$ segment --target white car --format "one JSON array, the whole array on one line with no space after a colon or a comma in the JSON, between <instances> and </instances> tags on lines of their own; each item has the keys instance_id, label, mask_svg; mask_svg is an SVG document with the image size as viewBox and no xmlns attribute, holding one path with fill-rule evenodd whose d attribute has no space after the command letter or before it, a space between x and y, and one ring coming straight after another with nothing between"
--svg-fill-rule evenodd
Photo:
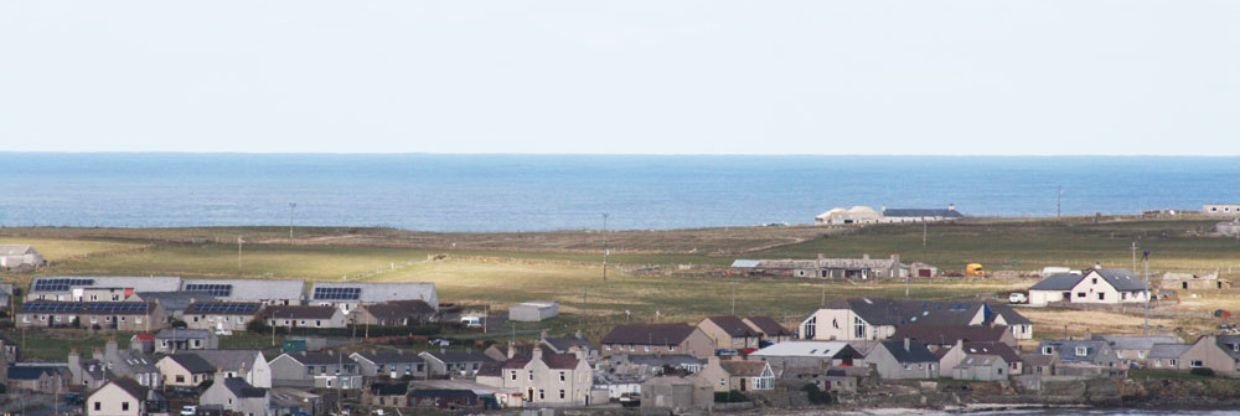
<instances>
[{"instance_id":1,"label":"white car","mask_svg":"<svg viewBox=\"0 0 1240 416\"><path fill-rule=\"evenodd\" d=\"M1027 294L1020 292L1014 292L1010 294L1008 299L1010 304L1023 304L1028 302Z\"/></svg>"},{"instance_id":2,"label":"white car","mask_svg":"<svg viewBox=\"0 0 1240 416\"><path fill-rule=\"evenodd\" d=\"M197 414L196 410L197 406L191 405L183 406L179 413L180 415L187 416L192 416Z\"/></svg>"}]
</instances>

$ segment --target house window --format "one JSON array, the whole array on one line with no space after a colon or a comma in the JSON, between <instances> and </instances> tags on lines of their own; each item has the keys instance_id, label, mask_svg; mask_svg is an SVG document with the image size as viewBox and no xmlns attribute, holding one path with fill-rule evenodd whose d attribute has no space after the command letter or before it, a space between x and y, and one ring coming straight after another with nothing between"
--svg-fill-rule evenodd
<instances>
[{"instance_id":1,"label":"house window","mask_svg":"<svg viewBox=\"0 0 1240 416\"><path fill-rule=\"evenodd\" d=\"M1190 367L1195 368L1199 368L1204 366L1203 361L1201 360L1192 360L1190 363Z\"/></svg>"},{"instance_id":2,"label":"house window","mask_svg":"<svg viewBox=\"0 0 1240 416\"><path fill-rule=\"evenodd\" d=\"M816 317L811 317L805 324L803 330L804 337L807 339L813 339L816 334ZM835 327L838 329L838 326Z\"/></svg>"},{"instance_id":3,"label":"house window","mask_svg":"<svg viewBox=\"0 0 1240 416\"><path fill-rule=\"evenodd\" d=\"M1091 281L1092 284L1096 285L1098 283L1098 279L1096 278L1092 278Z\"/></svg>"},{"instance_id":4,"label":"house window","mask_svg":"<svg viewBox=\"0 0 1240 416\"><path fill-rule=\"evenodd\" d=\"M124 411L128 411L129 409L129 402L127 401L123 401L121 405L121 409Z\"/></svg>"},{"instance_id":5,"label":"house window","mask_svg":"<svg viewBox=\"0 0 1240 416\"><path fill-rule=\"evenodd\" d=\"M177 383L183 383L185 382L185 378L184 375L177 375L175 378Z\"/></svg>"},{"instance_id":6,"label":"house window","mask_svg":"<svg viewBox=\"0 0 1240 416\"><path fill-rule=\"evenodd\" d=\"M307 366L307 374L309 375L313 375L314 373L314 367L312 366Z\"/></svg>"},{"instance_id":7,"label":"house window","mask_svg":"<svg viewBox=\"0 0 1240 416\"><path fill-rule=\"evenodd\" d=\"M97 401L94 404L94 410L97 411L101 411L101 406L102 408L101 402Z\"/></svg>"},{"instance_id":8,"label":"house window","mask_svg":"<svg viewBox=\"0 0 1240 416\"><path fill-rule=\"evenodd\" d=\"M1169 361L1169 365L1174 366L1178 365L1177 364L1177 360L1175 359L1170 359Z\"/></svg>"},{"instance_id":9,"label":"house window","mask_svg":"<svg viewBox=\"0 0 1240 416\"><path fill-rule=\"evenodd\" d=\"M539 389L539 400L545 400L545 392L543 389Z\"/></svg>"},{"instance_id":10,"label":"house window","mask_svg":"<svg viewBox=\"0 0 1240 416\"><path fill-rule=\"evenodd\" d=\"M866 339L866 333L865 322L858 317L854 317L854 338L859 339Z\"/></svg>"},{"instance_id":11,"label":"house window","mask_svg":"<svg viewBox=\"0 0 1240 416\"><path fill-rule=\"evenodd\" d=\"M1077 297L1080 298L1085 298L1086 296L1086 292L1077 292Z\"/></svg>"},{"instance_id":12,"label":"house window","mask_svg":"<svg viewBox=\"0 0 1240 416\"><path fill-rule=\"evenodd\" d=\"M560 382L565 382L566 380L566 372L560 370L559 375Z\"/></svg>"},{"instance_id":13,"label":"house window","mask_svg":"<svg viewBox=\"0 0 1240 416\"><path fill-rule=\"evenodd\" d=\"M1085 346L1079 346L1075 348L1075 355L1079 357L1083 357L1087 356L1089 352L1089 348Z\"/></svg>"},{"instance_id":14,"label":"house window","mask_svg":"<svg viewBox=\"0 0 1240 416\"><path fill-rule=\"evenodd\" d=\"M1049 346L1043 346L1042 351L1043 355L1053 355L1054 351L1053 347Z\"/></svg>"},{"instance_id":15,"label":"house window","mask_svg":"<svg viewBox=\"0 0 1240 416\"><path fill-rule=\"evenodd\" d=\"M518 372L516 371L512 371L511 374L511 380L513 381L517 381L518 377Z\"/></svg>"},{"instance_id":16,"label":"house window","mask_svg":"<svg viewBox=\"0 0 1240 416\"><path fill-rule=\"evenodd\" d=\"M559 392L559 398L561 399L565 399L566 397L566 391L562 389L560 389Z\"/></svg>"},{"instance_id":17,"label":"house window","mask_svg":"<svg viewBox=\"0 0 1240 416\"><path fill-rule=\"evenodd\" d=\"M1101 292L1097 294L1098 296L1098 300L1105 300L1105 293L1101 293Z\"/></svg>"},{"instance_id":18,"label":"house window","mask_svg":"<svg viewBox=\"0 0 1240 416\"><path fill-rule=\"evenodd\" d=\"M321 320L316 320L315 322L315 326L317 327L321 327Z\"/></svg>"},{"instance_id":19,"label":"house window","mask_svg":"<svg viewBox=\"0 0 1240 416\"><path fill-rule=\"evenodd\" d=\"M529 371L528 376L528 380L530 381L534 381L534 373L533 371Z\"/></svg>"}]
</instances>

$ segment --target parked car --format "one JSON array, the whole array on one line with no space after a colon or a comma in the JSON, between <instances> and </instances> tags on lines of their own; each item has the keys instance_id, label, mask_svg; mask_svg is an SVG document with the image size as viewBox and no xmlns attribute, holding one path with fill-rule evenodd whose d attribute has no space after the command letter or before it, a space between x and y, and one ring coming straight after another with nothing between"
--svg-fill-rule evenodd
<instances>
[{"instance_id":1,"label":"parked car","mask_svg":"<svg viewBox=\"0 0 1240 416\"><path fill-rule=\"evenodd\" d=\"M1022 292L1013 292L1009 294L1008 301L1012 304L1023 304L1028 303L1028 298L1026 294Z\"/></svg>"},{"instance_id":2,"label":"parked car","mask_svg":"<svg viewBox=\"0 0 1240 416\"><path fill-rule=\"evenodd\" d=\"M197 414L197 406L193 405L185 405L180 410L179 414L185 416L192 416Z\"/></svg>"}]
</instances>

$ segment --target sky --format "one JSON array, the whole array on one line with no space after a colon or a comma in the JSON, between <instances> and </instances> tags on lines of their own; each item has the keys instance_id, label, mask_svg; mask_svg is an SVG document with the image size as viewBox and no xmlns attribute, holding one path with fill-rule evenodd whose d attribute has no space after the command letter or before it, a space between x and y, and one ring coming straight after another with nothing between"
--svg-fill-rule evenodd
<instances>
[{"instance_id":1,"label":"sky","mask_svg":"<svg viewBox=\"0 0 1240 416\"><path fill-rule=\"evenodd\" d=\"M74 152L588 153L627 154L1240 155L1240 0L818 0L800 1L704 0L250 1L47 1L0 1L0 150Z\"/></svg>"}]
</instances>

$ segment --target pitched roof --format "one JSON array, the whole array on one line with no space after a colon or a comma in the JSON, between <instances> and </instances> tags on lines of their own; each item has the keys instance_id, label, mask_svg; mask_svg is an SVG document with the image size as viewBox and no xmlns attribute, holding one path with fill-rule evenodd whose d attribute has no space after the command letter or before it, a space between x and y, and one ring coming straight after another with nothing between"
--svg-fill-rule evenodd
<instances>
[{"instance_id":1,"label":"pitched roof","mask_svg":"<svg viewBox=\"0 0 1240 416\"><path fill-rule=\"evenodd\" d=\"M140 289L150 292L174 292L180 290L181 282L181 277L161 276L144 277L140 276L46 276L33 278L30 293L69 293L73 288L86 287Z\"/></svg>"},{"instance_id":2,"label":"pitched roof","mask_svg":"<svg viewBox=\"0 0 1240 416\"><path fill-rule=\"evenodd\" d=\"M647 345L670 346L678 345L690 336L697 328L686 324L648 324L646 325L617 325L602 340L602 344L625 345Z\"/></svg>"},{"instance_id":3,"label":"pitched roof","mask_svg":"<svg viewBox=\"0 0 1240 416\"><path fill-rule=\"evenodd\" d=\"M1095 272L1103 278L1111 285L1120 291L1144 291L1148 288L1143 279L1138 278L1134 273L1126 269L1108 268L1092 269L1092 272Z\"/></svg>"},{"instance_id":4,"label":"pitched roof","mask_svg":"<svg viewBox=\"0 0 1240 416\"><path fill-rule=\"evenodd\" d=\"M935 362L939 360L930 352L925 343L914 341L909 341L909 348L905 349L905 340L890 340L881 342L882 347L886 349L899 363Z\"/></svg>"},{"instance_id":5,"label":"pitched roof","mask_svg":"<svg viewBox=\"0 0 1240 416\"><path fill-rule=\"evenodd\" d=\"M571 370L577 367L579 360L572 354L560 354L545 352L541 352L541 359L549 368L554 369ZM522 368L533 360L532 354L526 354L524 355L517 355L500 363L500 368L505 369L513 369Z\"/></svg>"},{"instance_id":6,"label":"pitched roof","mask_svg":"<svg viewBox=\"0 0 1240 416\"><path fill-rule=\"evenodd\" d=\"M431 356L442 362L449 363L472 362L487 362L494 361L484 353L476 351L428 351L423 353Z\"/></svg>"},{"instance_id":7,"label":"pitched roof","mask_svg":"<svg viewBox=\"0 0 1240 416\"><path fill-rule=\"evenodd\" d=\"M760 335L747 325L740 317L734 316L714 316L706 318L706 320L712 322L723 330L727 334L732 337L756 337Z\"/></svg>"},{"instance_id":8,"label":"pitched roof","mask_svg":"<svg viewBox=\"0 0 1240 416\"><path fill-rule=\"evenodd\" d=\"M65 367L47 366L23 365L9 365L8 370L8 378L16 380L36 380L45 375L54 375L65 370Z\"/></svg>"},{"instance_id":9,"label":"pitched roof","mask_svg":"<svg viewBox=\"0 0 1240 416\"><path fill-rule=\"evenodd\" d=\"M24 255L32 249L32 245L18 244L0 244L0 256L13 256Z\"/></svg>"},{"instance_id":10,"label":"pitched roof","mask_svg":"<svg viewBox=\"0 0 1240 416\"><path fill-rule=\"evenodd\" d=\"M395 320L421 317L434 314L435 310L430 305L423 301L419 300L405 300L403 301L393 301L363 306L367 312L376 318L386 320Z\"/></svg>"},{"instance_id":11,"label":"pitched roof","mask_svg":"<svg viewBox=\"0 0 1240 416\"><path fill-rule=\"evenodd\" d=\"M847 343L839 341L788 341L774 344L759 350L751 354L751 356L762 357L808 357L831 358L838 356L842 352L860 356L860 354Z\"/></svg>"},{"instance_id":12,"label":"pitched roof","mask_svg":"<svg viewBox=\"0 0 1240 416\"><path fill-rule=\"evenodd\" d=\"M218 369L231 371L243 368L252 369L257 358L261 356L261 352L256 350L198 350L184 353L195 355L205 360Z\"/></svg>"},{"instance_id":13,"label":"pitched roof","mask_svg":"<svg viewBox=\"0 0 1240 416\"><path fill-rule=\"evenodd\" d=\"M1032 325L1032 321L1018 312L1008 305L1000 304L991 304L987 303L985 307L988 307L992 314L1001 315L1008 326L1017 325Z\"/></svg>"},{"instance_id":14,"label":"pitched roof","mask_svg":"<svg viewBox=\"0 0 1240 416\"><path fill-rule=\"evenodd\" d=\"M216 372L216 367L198 355L190 353L179 353L167 356L167 358L175 362L188 371L193 374L204 373L212 373Z\"/></svg>"},{"instance_id":15,"label":"pitched roof","mask_svg":"<svg viewBox=\"0 0 1240 416\"><path fill-rule=\"evenodd\" d=\"M147 399L148 389L129 377L123 377L110 380L99 388L101 389L108 384L113 384L140 401Z\"/></svg>"},{"instance_id":16,"label":"pitched roof","mask_svg":"<svg viewBox=\"0 0 1240 416\"><path fill-rule=\"evenodd\" d=\"M388 396L402 396L408 393L409 387L408 383L375 383L370 386L370 392L375 395Z\"/></svg>"},{"instance_id":17,"label":"pitched roof","mask_svg":"<svg viewBox=\"0 0 1240 416\"><path fill-rule=\"evenodd\" d=\"M875 326L924 324L939 325L969 325L984 307L982 303L970 301L946 302L911 300L900 300L885 298L852 298L835 301L828 305L828 309L847 309L852 311L868 323Z\"/></svg>"},{"instance_id":18,"label":"pitched roof","mask_svg":"<svg viewBox=\"0 0 1240 416\"><path fill-rule=\"evenodd\" d=\"M1148 357L1152 359L1177 359L1193 345L1185 344L1175 343L1173 344L1154 344L1151 348Z\"/></svg>"},{"instance_id":19,"label":"pitched roof","mask_svg":"<svg viewBox=\"0 0 1240 416\"><path fill-rule=\"evenodd\" d=\"M268 306L263 315L266 318L274 317L278 319L330 319L337 313L338 309L332 306L313 306L291 305Z\"/></svg>"},{"instance_id":20,"label":"pitched roof","mask_svg":"<svg viewBox=\"0 0 1240 416\"><path fill-rule=\"evenodd\" d=\"M969 354L957 365L961 367L981 367L990 366L1001 360L1008 361L997 355L987 354Z\"/></svg>"},{"instance_id":21,"label":"pitched roof","mask_svg":"<svg viewBox=\"0 0 1240 416\"><path fill-rule=\"evenodd\" d=\"M967 342L963 344L963 352L969 355L978 354L999 356L1009 363L1020 362L1021 360L1020 354L1009 345L999 342Z\"/></svg>"},{"instance_id":22,"label":"pitched roof","mask_svg":"<svg viewBox=\"0 0 1240 416\"><path fill-rule=\"evenodd\" d=\"M300 301L304 297L305 285L304 280L286 279L185 279L182 288L186 290L192 287L201 290L213 290L220 294L220 300L239 302L253 301L284 300Z\"/></svg>"},{"instance_id":23,"label":"pitched roof","mask_svg":"<svg viewBox=\"0 0 1240 416\"><path fill-rule=\"evenodd\" d=\"M546 337L541 341L550 346L555 350L559 352L566 352L572 347L576 346L586 350L592 350L597 349L596 347L583 337Z\"/></svg>"},{"instance_id":24,"label":"pitched roof","mask_svg":"<svg viewBox=\"0 0 1240 416\"><path fill-rule=\"evenodd\" d=\"M895 209L889 208L883 210L883 216L888 217L932 217L955 218L963 217L964 215L954 209Z\"/></svg>"},{"instance_id":25,"label":"pitched roof","mask_svg":"<svg viewBox=\"0 0 1240 416\"><path fill-rule=\"evenodd\" d=\"M770 337L783 336L790 336L795 334L784 327L772 318L765 316L751 316L745 319L749 323L760 332Z\"/></svg>"},{"instance_id":26,"label":"pitched roof","mask_svg":"<svg viewBox=\"0 0 1240 416\"><path fill-rule=\"evenodd\" d=\"M1095 335L1094 339L1106 341L1115 349L1120 350L1140 350L1149 351L1157 344L1178 344L1182 342L1178 337L1165 335L1138 336L1132 335Z\"/></svg>"},{"instance_id":27,"label":"pitched roof","mask_svg":"<svg viewBox=\"0 0 1240 416\"><path fill-rule=\"evenodd\" d=\"M159 331L155 336L156 339L174 340L187 340L192 339L205 340L211 338L211 332L207 330L176 328L169 328Z\"/></svg>"},{"instance_id":28,"label":"pitched roof","mask_svg":"<svg viewBox=\"0 0 1240 416\"><path fill-rule=\"evenodd\" d=\"M936 325L907 325L897 327L895 331L889 338L894 339L902 339L907 338L933 345L952 345L958 341L971 342L999 342L1007 332L1007 326Z\"/></svg>"},{"instance_id":29,"label":"pitched roof","mask_svg":"<svg viewBox=\"0 0 1240 416\"><path fill-rule=\"evenodd\" d=\"M377 364L388 364L415 363L424 362L425 360L415 353L406 353L403 351L364 351L354 353L354 354L371 362Z\"/></svg>"},{"instance_id":30,"label":"pitched roof","mask_svg":"<svg viewBox=\"0 0 1240 416\"><path fill-rule=\"evenodd\" d=\"M720 366L730 375L734 377L757 377L762 375L768 365L766 361L730 360L720 361Z\"/></svg>"},{"instance_id":31,"label":"pitched roof","mask_svg":"<svg viewBox=\"0 0 1240 416\"><path fill-rule=\"evenodd\" d=\"M135 293L138 299L147 302L157 302L167 310L184 310L192 304L196 302L207 302L214 301L216 297L207 293L187 292L154 292L140 291Z\"/></svg>"},{"instance_id":32,"label":"pitched roof","mask_svg":"<svg viewBox=\"0 0 1240 416\"><path fill-rule=\"evenodd\" d=\"M1064 363L1082 362L1096 363L1101 358L1100 354L1103 349L1109 348L1109 344L1105 341L1097 340L1043 340L1039 345L1039 351L1048 346L1055 347L1055 355ZM1077 348L1084 348L1085 355L1077 355Z\"/></svg>"},{"instance_id":33,"label":"pitched roof","mask_svg":"<svg viewBox=\"0 0 1240 416\"><path fill-rule=\"evenodd\" d=\"M1082 275L1071 273L1063 273L1049 276L1043 279L1032 286L1029 290L1070 290L1076 286L1084 277Z\"/></svg>"},{"instance_id":34,"label":"pitched roof","mask_svg":"<svg viewBox=\"0 0 1240 416\"><path fill-rule=\"evenodd\" d=\"M186 307L184 313L188 315L220 315L243 316L254 316L261 310L262 304L254 302L233 302L211 301L192 303Z\"/></svg>"},{"instance_id":35,"label":"pitched roof","mask_svg":"<svg viewBox=\"0 0 1240 416\"><path fill-rule=\"evenodd\" d=\"M237 398L263 398L267 396L267 389L254 387L248 383L245 379L237 377L231 377L224 380L224 386L234 394Z\"/></svg>"}]
</instances>

